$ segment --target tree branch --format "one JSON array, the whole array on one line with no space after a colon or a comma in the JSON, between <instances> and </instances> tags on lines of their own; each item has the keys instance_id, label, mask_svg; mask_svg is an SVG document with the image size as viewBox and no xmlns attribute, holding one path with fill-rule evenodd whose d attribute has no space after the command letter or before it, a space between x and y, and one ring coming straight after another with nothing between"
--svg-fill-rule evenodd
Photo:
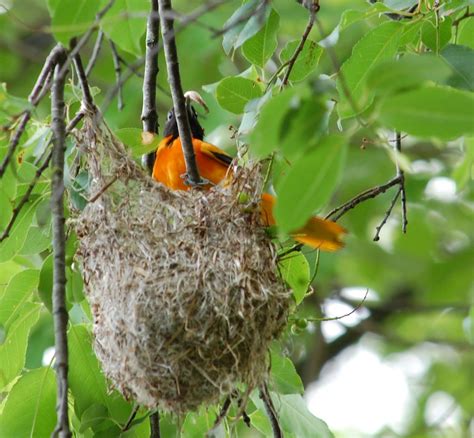
<instances>
[{"instance_id":1,"label":"tree branch","mask_svg":"<svg viewBox=\"0 0 474 438\"><path fill-rule=\"evenodd\" d=\"M104 38L104 34L102 30L99 30L95 44L92 53L85 71L87 77L88 76L89 76L97 61Z\"/></svg>"},{"instance_id":2,"label":"tree branch","mask_svg":"<svg viewBox=\"0 0 474 438\"><path fill-rule=\"evenodd\" d=\"M401 188L399 188L396 193L387 211L386 212L384 217L380 224L376 227L376 233L373 239L375 241L379 241L380 239L380 234L381 230L388 220L397 201L399 197L401 192Z\"/></svg>"},{"instance_id":3,"label":"tree branch","mask_svg":"<svg viewBox=\"0 0 474 438\"><path fill-rule=\"evenodd\" d=\"M121 73L121 68L120 57L114 42L109 38L109 42L111 49L114 68L115 73L116 83L120 83ZM122 86L119 86L117 95L118 103L118 110L121 111L124 107L122 90Z\"/></svg>"},{"instance_id":4,"label":"tree branch","mask_svg":"<svg viewBox=\"0 0 474 438\"><path fill-rule=\"evenodd\" d=\"M271 399L271 396L268 390L266 383L264 383L260 388L260 393L259 395L263 402L268 416L271 423L274 438L283 438L283 433L280 426L275 408Z\"/></svg>"},{"instance_id":5,"label":"tree branch","mask_svg":"<svg viewBox=\"0 0 474 438\"><path fill-rule=\"evenodd\" d=\"M77 73L83 96L82 99L82 106L84 111L95 111L95 106L88 81L87 74L84 70L81 57L79 53L76 53L73 57L73 62ZM75 38L72 43L72 48L74 48L76 44Z\"/></svg>"},{"instance_id":6,"label":"tree branch","mask_svg":"<svg viewBox=\"0 0 474 438\"><path fill-rule=\"evenodd\" d=\"M159 71L157 50L159 41L159 30L160 22L158 12L158 0L151 0L151 10L147 22L146 42L145 63L143 86L143 97L141 119L144 132L150 132L154 134L158 133L159 126L158 119L158 115L156 107L156 94L157 76ZM156 156L155 151L142 157L142 162L151 174Z\"/></svg>"},{"instance_id":7,"label":"tree branch","mask_svg":"<svg viewBox=\"0 0 474 438\"><path fill-rule=\"evenodd\" d=\"M406 204L407 202L406 197L405 182L405 178L403 170L400 167L399 163L397 161L397 175L400 179L400 192L401 196L402 218L402 229L403 233L406 233L408 223L407 218L407 208ZM395 148L397 152L401 153L402 137L400 132L396 132L396 144Z\"/></svg>"},{"instance_id":8,"label":"tree branch","mask_svg":"<svg viewBox=\"0 0 474 438\"><path fill-rule=\"evenodd\" d=\"M314 25L316 14L320 8L319 1L312 1L310 5L305 6L309 11L309 17L308 22L299 44L295 50L295 51L290 59L287 64L287 68L283 79L280 88L281 89L287 85L289 80L289 77L297 59L304 47L306 41Z\"/></svg>"},{"instance_id":9,"label":"tree branch","mask_svg":"<svg viewBox=\"0 0 474 438\"><path fill-rule=\"evenodd\" d=\"M175 115L186 165L186 175L185 179L186 183L192 186L202 185L203 183L198 171L192 141L185 99L183 93L179 69L178 57L172 19L165 18L161 20L161 29L168 74L173 101ZM159 8L159 12L161 16L166 16L168 11L172 10L171 4L171 0L158 0Z\"/></svg>"},{"instance_id":10,"label":"tree branch","mask_svg":"<svg viewBox=\"0 0 474 438\"><path fill-rule=\"evenodd\" d=\"M57 424L53 435L62 438L72 437L69 427L68 410L68 356L67 333L68 315L66 307L66 277L65 266L66 248L64 206L64 184L65 140L66 134L64 92L65 80L64 67L67 57L67 52L63 49L58 55L51 93L52 128L53 134L51 200L53 239L54 268L53 273L53 294L52 298L55 338L57 386Z\"/></svg>"},{"instance_id":11,"label":"tree branch","mask_svg":"<svg viewBox=\"0 0 474 438\"><path fill-rule=\"evenodd\" d=\"M329 212L324 218L328 219L334 216L331 220L336 221L342 217L342 216L362 202L376 197L381 194L385 193L388 189L396 185L400 184L400 180L398 176L385 183L381 185L376 186L370 189L366 190L353 198L347 202Z\"/></svg>"},{"instance_id":12,"label":"tree branch","mask_svg":"<svg viewBox=\"0 0 474 438\"><path fill-rule=\"evenodd\" d=\"M150 438L159 438L161 437L160 426L160 416L158 411L157 411L150 415Z\"/></svg>"}]
</instances>

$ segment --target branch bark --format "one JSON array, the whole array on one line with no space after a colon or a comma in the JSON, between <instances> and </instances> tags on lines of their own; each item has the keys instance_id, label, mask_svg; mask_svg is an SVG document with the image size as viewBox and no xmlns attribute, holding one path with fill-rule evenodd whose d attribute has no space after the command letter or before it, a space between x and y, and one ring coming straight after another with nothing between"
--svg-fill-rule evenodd
<instances>
[{"instance_id":1,"label":"branch bark","mask_svg":"<svg viewBox=\"0 0 474 438\"><path fill-rule=\"evenodd\" d=\"M357 206L360 203L365 201L369 199L373 199L379 195L384 193L390 188L396 185L400 185L400 178L397 176L386 183L366 190L347 202L338 207L334 209L325 216L326 219L332 218L333 221L337 221L341 217L350 210Z\"/></svg>"},{"instance_id":2,"label":"branch bark","mask_svg":"<svg viewBox=\"0 0 474 438\"><path fill-rule=\"evenodd\" d=\"M197 186L203 184L197 166L193 147L190 127L186 108L186 104L181 83L177 50L173 25L173 20L168 18L161 19L161 29L169 82L171 90L176 120L186 165L187 172L185 179L186 183L192 186ZM172 11L171 0L158 0L159 10L160 16L165 17L169 16L169 12Z\"/></svg>"},{"instance_id":3,"label":"branch bark","mask_svg":"<svg viewBox=\"0 0 474 438\"><path fill-rule=\"evenodd\" d=\"M57 63L54 70L54 76L51 95L52 130L53 132L51 205L52 215L53 243L54 266L53 273L53 294L52 299L55 339L57 386L57 424L53 435L62 438L71 437L68 415L68 354L67 333L68 315L66 307L66 276L65 267L66 245L64 207L64 181L65 143L66 134L64 92L66 71L64 67L68 55L64 49L58 53Z\"/></svg>"},{"instance_id":4,"label":"branch bark","mask_svg":"<svg viewBox=\"0 0 474 438\"><path fill-rule=\"evenodd\" d=\"M299 44L296 49L294 53L290 59L287 64L287 69L280 88L281 89L287 85L289 80L289 77L297 59L304 47L306 41L313 27L316 18L316 14L320 8L319 1L312 1L310 5L305 6L309 11L309 17L308 22Z\"/></svg>"},{"instance_id":5,"label":"branch bark","mask_svg":"<svg viewBox=\"0 0 474 438\"><path fill-rule=\"evenodd\" d=\"M160 425L160 419L159 412L157 411L150 415L150 438L161 438Z\"/></svg>"},{"instance_id":6,"label":"branch bark","mask_svg":"<svg viewBox=\"0 0 474 438\"><path fill-rule=\"evenodd\" d=\"M157 134L159 129L158 116L156 105L156 94L157 76L159 71L158 60L159 29L160 21L158 11L158 0L151 0L151 10L147 22L145 62L143 85L143 98L141 118L143 131ZM143 164L151 174L156 156L155 151L147 154L142 157Z\"/></svg>"},{"instance_id":7,"label":"branch bark","mask_svg":"<svg viewBox=\"0 0 474 438\"><path fill-rule=\"evenodd\" d=\"M94 67L98 58L103 41L104 37L104 34L102 30L99 30L95 44L90 58L85 71L87 77L89 75Z\"/></svg>"},{"instance_id":8,"label":"branch bark","mask_svg":"<svg viewBox=\"0 0 474 438\"><path fill-rule=\"evenodd\" d=\"M111 49L115 75L116 83L120 83L121 73L121 68L120 57L114 42L110 39L109 42ZM117 101L118 99L118 109L120 112L124 108L122 88L121 85L118 90Z\"/></svg>"},{"instance_id":9,"label":"branch bark","mask_svg":"<svg viewBox=\"0 0 474 438\"><path fill-rule=\"evenodd\" d=\"M278 417L269 392L265 382L260 388L260 395L259 395L263 402L269 419L271 423L274 438L283 438L283 433L279 424Z\"/></svg>"}]
</instances>

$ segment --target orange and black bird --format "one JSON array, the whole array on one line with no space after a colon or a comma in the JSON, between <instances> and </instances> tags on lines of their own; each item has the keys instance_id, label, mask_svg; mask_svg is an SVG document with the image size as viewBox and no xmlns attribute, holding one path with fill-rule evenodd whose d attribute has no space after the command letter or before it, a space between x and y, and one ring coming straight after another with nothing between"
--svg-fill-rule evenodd
<instances>
[{"instance_id":1,"label":"orange and black bird","mask_svg":"<svg viewBox=\"0 0 474 438\"><path fill-rule=\"evenodd\" d=\"M201 177L211 183L204 188L209 188L222 182L232 174L230 168L233 158L224 151L217 147L204 141L204 130L199 122L197 113L190 102L192 100L202 105L207 109L203 100L196 92L187 92L186 97L186 104L197 166ZM191 187L186 184L183 177L186 173L186 167L174 111L172 108L168 113L164 133L164 137L156 151L152 174L154 179L175 190L187 190ZM341 226L331 221L316 217L311 217L305 226L292 233L292 237L299 242L320 250L334 251L343 247L342 236L347 232ZM263 193L260 207L264 225L272 226L276 224L272 211L276 200L271 194Z\"/></svg>"}]
</instances>

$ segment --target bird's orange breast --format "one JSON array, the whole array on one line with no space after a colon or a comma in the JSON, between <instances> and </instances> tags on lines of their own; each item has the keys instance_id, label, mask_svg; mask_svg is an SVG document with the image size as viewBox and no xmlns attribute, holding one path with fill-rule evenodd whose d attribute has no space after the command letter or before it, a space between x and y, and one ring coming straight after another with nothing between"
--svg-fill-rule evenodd
<instances>
[{"instance_id":1,"label":"bird's orange breast","mask_svg":"<svg viewBox=\"0 0 474 438\"><path fill-rule=\"evenodd\" d=\"M179 137L171 142L168 136L160 144L157 150L153 171L153 178L174 190L187 190L191 187L185 184L184 176L186 173L186 165ZM229 166L217 160L210 155L208 144L197 139L193 139L193 145L196 159L196 163L201 177L214 185L218 184L225 179L228 172Z\"/></svg>"}]
</instances>

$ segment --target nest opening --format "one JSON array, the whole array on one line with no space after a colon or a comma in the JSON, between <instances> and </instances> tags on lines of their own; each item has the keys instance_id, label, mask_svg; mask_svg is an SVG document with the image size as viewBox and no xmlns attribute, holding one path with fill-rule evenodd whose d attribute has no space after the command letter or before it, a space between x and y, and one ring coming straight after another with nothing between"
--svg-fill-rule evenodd
<instances>
[{"instance_id":1,"label":"nest opening","mask_svg":"<svg viewBox=\"0 0 474 438\"><path fill-rule=\"evenodd\" d=\"M77 144L83 154L90 177L90 197L94 199L73 221L80 243L79 254L86 292L94 317L94 347L105 374L126 398L136 400L139 404L177 413L195 410L202 405L214 404L243 384L251 389L262 383L268 372L268 348L286 325L290 300L289 292L278 274L275 249L260 222L258 203L261 191L260 173L256 167L235 169L235 177L228 187L216 187L211 190L172 191L150 179L128 155L125 148L104 125L97 126L87 119L83 129L76 134Z\"/></svg>"}]
</instances>

